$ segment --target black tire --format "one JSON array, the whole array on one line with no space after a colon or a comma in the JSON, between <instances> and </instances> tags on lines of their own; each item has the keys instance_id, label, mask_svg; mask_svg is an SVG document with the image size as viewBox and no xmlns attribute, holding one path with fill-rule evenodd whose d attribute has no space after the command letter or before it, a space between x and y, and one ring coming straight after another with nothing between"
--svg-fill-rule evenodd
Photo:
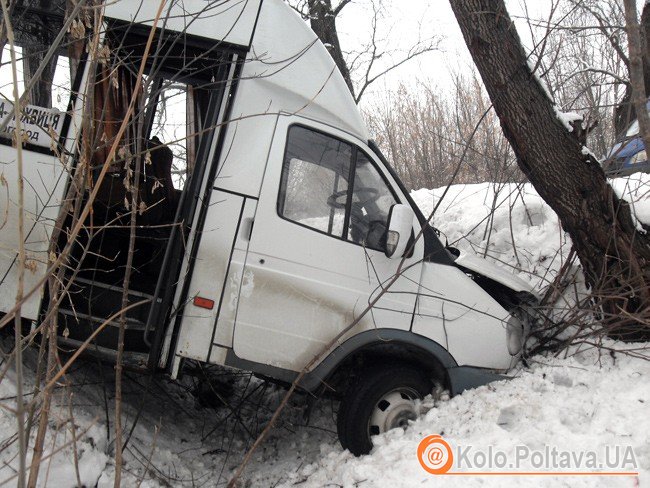
<instances>
[{"instance_id":1,"label":"black tire","mask_svg":"<svg viewBox=\"0 0 650 488\"><path fill-rule=\"evenodd\" d=\"M433 384L424 372L410 365L392 363L392 365L385 365L377 368L365 370L348 390L341 400L337 417L337 431L341 446L357 456L369 453L373 447L371 436L379 432L376 426L370 426L370 421L376 408L381 407L377 404L388 395L399 394L403 397L413 397L421 399L432 392Z\"/></svg>"}]
</instances>

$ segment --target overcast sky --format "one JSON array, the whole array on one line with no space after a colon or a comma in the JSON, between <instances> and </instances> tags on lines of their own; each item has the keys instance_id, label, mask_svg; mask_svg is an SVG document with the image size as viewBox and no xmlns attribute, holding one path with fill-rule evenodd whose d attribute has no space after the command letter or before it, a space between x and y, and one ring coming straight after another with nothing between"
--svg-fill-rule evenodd
<instances>
[{"instance_id":1,"label":"overcast sky","mask_svg":"<svg viewBox=\"0 0 650 488\"><path fill-rule=\"evenodd\" d=\"M450 85L451 73L457 71L467 72L471 69L472 61L450 6L448 0L385 0L387 13L384 25L392 25L392 31L382 33L392 46L406 48L416 43L419 35L423 37L438 35L441 39L439 51L421 56L396 70L382 82L377 82L366 98L370 98L378 92L397 87L399 83L411 84L418 79L427 79L444 89ZM369 20L372 16L368 0L358 0L345 7L337 24L340 33L342 48L346 50L359 48L360 44L367 39L371 28ZM545 18L548 14L550 0L506 0L510 14L518 25L518 30L525 44L530 44L530 38L522 20L516 19L523 16L526 8L534 18Z\"/></svg>"}]
</instances>

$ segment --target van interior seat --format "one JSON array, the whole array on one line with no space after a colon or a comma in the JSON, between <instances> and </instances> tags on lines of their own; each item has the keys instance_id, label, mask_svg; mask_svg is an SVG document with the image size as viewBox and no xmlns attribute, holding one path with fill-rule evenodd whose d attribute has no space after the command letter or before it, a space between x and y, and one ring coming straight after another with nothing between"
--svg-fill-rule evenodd
<instances>
[{"instance_id":1,"label":"van interior seat","mask_svg":"<svg viewBox=\"0 0 650 488\"><path fill-rule=\"evenodd\" d=\"M154 137L146 142L145 147L149 153L149 157L142 158L147 162L141 165L141 174L139 182L138 200L144 203L146 209L137 215L138 225L156 225L170 223L174 220L180 192L175 190L172 177L173 153L171 149L157 138ZM96 200L94 205L100 216L107 222L117 218L122 226L126 224L125 217L129 214L124 202L130 201L130 191L125 187L126 170L119 165L117 172L107 174L103 180Z\"/></svg>"},{"instance_id":2,"label":"van interior seat","mask_svg":"<svg viewBox=\"0 0 650 488\"><path fill-rule=\"evenodd\" d=\"M146 165L144 169L146 177L145 184L145 194L141 195L142 200L149 206L158 204L162 206L162 212L159 212L159 222L169 222L173 221L175 216L179 193L175 190L172 175L173 160L174 156L172 151L168 146L161 142L158 137L154 136L147 143L147 148L150 153L150 158L153 179L149 177ZM164 200L161 203L161 196Z\"/></svg>"}]
</instances>

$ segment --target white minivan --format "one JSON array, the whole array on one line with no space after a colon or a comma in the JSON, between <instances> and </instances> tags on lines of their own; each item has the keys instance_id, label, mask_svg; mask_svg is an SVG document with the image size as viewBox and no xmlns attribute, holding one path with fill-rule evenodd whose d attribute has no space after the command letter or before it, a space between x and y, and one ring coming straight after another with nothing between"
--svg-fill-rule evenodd
<instances>
[{"instance_id":1,"label":"white minivan","mask_svg":"<svg viewBox=\"0 0 650 488\"><path fill-rule=\"evenodd\" d=\"M534 296L529 286L508 272L443 246L369 135L350 93L328 52L307 25L282 0L168 0L148 53L146 47L159 3L149 0L106 1L99 55L88 55L90 27L69 29L62 47L43 46L39 55L50 49L51 97L37 97L42 106L29 99L21 112L25 193L26 291L40 284L51 260L64 250L70 251L61 291L54 298L47 287L32 295L21 310L24 317L34 321L57 299L59 343L62 352L80 347L102 323L122 309L123 294L132 307L126 313L123 364L137 370L158 370L176 378L192 361L244 369L283 383L291 383L308 364L313 363L298 385L306 391L339 396L338 432L342 445L357 455L370 451L374 435L405 424L415 417L417 400L443 388L454 394L492 380L513 366L520 354ZM0 234L0 311L9 314L14 306L17 276L18 221L16 149L11 145L15 126L7 55L0 71L2 82L0 170L4 178L0 215L7 215ZM53 37L65 26L59 12L16 8L17 52L27 59L34 51L29 23L46 15ZM115 362L120 322L116 319L95 336L86 352ZM96 195L81 233L67 242L80 208L65 198L81 187L82 203ZM106 159L133 98L135 108L114 160ZM135 193L138 208L132 260L128 259L131 207ZM137 72L144 63L143 89L136 95ZM127 292L123 288L127 264L132 272ZM329 343L356 320L356 324L327 349Z\"/></svg>"}]
</instances>

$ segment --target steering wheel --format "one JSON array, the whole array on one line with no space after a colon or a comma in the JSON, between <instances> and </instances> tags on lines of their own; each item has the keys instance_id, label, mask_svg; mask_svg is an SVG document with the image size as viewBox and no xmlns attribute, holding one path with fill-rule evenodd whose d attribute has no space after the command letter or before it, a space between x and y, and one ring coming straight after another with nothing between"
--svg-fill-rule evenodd
<instances>
[{"instance_id":1,"label":"steering wheel","mask_svg":"<svg viewBox=\"0 0 650 488\"><path fill-rule=\"evenodd\" d=\"M355 204L362 205L374 200L378 197L379 192L376 188L368 187L359 187L353 191L352 198L352 203ZM328 198L326 203L333 208L340 209L345 208L348 191L347 189L332 193ZM343 202L338 200L343 197Z\"/></svg>"},{"instance_id":2,"label":"steering wheel","mask_svg":"<svg viewBox=\"0 0 650 488\"><path fill-rule=\"evenodd\" d=\"M365 242L366 246L375 249L382 249L386 246L384 241L386 233L386 222L383 220L373 220L368 223L368 229L365 238Z\"/></svg>"}]
</instances>

